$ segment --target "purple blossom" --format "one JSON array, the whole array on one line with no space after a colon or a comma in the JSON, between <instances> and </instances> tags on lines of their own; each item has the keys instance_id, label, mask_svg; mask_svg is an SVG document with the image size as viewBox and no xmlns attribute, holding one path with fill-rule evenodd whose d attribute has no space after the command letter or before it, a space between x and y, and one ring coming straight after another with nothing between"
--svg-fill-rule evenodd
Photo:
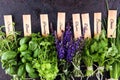
<instances>
[{"instance_id":1,"label":"purple blossom","mask_svg":"<svg viewBox=\"0 0 120 80\"><path fill-rule=\"evenodd\" d=\"M72 35L71 26L68 25L66 28L66 30L63 34L63 41L66 46L67 42L70 42L72 38Z\"/></svg>"},{"instance_id":2,"label":"purple blossom","mask_svg":"<svg viewBox=\"0 0 120 80\"><path fill-rule=\"evenodd\" d=\"M75 46L74 42L70 42L72 43L68 46L66 59L68 62L71 62L73 57L74 57L76 49Z\"/></svg>"},{"instance_id":3,"label":"purple blossom","mask_svg":"<svg viewBox=\"0 0 120 80\"><path fill-rule=\"evenodd\" d=\"M57 45L56 44L58 55L59 58L62 59L64 58L65 54L64 46L62 41L59 41Z\"/></svg>"},{"instance_id":4,"label":"purple blossom","mask_svg":"<svg viewBox=\"0 0 120 80\"><path fill-rule=\"evenodd\" d=\"M55 41L56 45L57 51L59 59L65 59L69 62L71 62L76 52L76 50L77 52L79 48L80 50L84 47L79 45L81 44L79 43L83 42L83 38L79 38L76 40L74 40L72 35L71 26L68 24L65 30L65 33L64 31L62 36L61 39L58 39L56 34L55 37L56 43Z\"/></svg>"}]
</instances>

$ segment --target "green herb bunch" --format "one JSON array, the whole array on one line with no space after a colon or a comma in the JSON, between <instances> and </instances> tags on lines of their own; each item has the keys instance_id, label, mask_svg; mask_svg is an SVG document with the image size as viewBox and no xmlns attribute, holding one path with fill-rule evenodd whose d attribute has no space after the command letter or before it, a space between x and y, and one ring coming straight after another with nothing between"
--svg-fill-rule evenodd
<instances>
[{"instance_id":1,"label":"green herb bunch","mask_svg":"<svg viewBox=\"0 0 120 80\"><path fill-rule=\"evenodd\" d=\"M98 63L98 66L96 70L97 71L96 76L99 80L101 74L101 77L102 75L101 80L103 78L104 66L105 60L105 56L108 50L108 39L106 35L106 31L103 29L100 34L95 35L92 40L91 44L90 51L92 58L95 63Z\"/></svg>"},{"instance_id":2,"label":"green herb bunch","mask_svg":"<svg viewBox=\"0 0 120 80\"><path fill-rule=\"evenodd\" d=\"M92 38L87 38L86 37L85 42L84 48L82 54L82 59L84 63L87 68L85 76L89 77L93 75L94 72L93 69L92 65L93 67L93 62L94 60L91 52L90 51L91 46Z\"/></svg>"},{"instance_id":3,"label":"green herb bunch","mask_svg":"<svg viewBox=\"0 0 120 80\"><path fill-rule=\"evenodd\" d=\"M22 63L21 64L18 70L18 76L24 76L25 79L24 73L25 74L29 74L27 75L31 78L36 78L40 77L41 80L54 80L56 77L58 72L57 55L54 43L54 37L50 35L49 35L45 37L40 36L40 34L33 33L31 36L32 37L25 37L21 39L19 45L20 43L20 47L18 49L20 52L20 58ZM21 73L21 68L24 71L22 72Z\"/></svg>"},{"instance_id":4,"label":"green herb bunch","mask_svg":"<svg viewBox=\"0 0 120 80\"><path fill-rule=\"evenodd\" d=\"M84 50L82 54L82 57L85 64L87 68L86 72L86 76L92 76L94 73L93 68L93 64L94 62L98 63L99 67L97 68L98 72L98 73L102 74L103 70L104 72L104 68L105 54L107 53L108 47L108 40L106 36L106 31L103 29L100 34L95 35L93 38L89 38L85 39L85 45Z\"/></svg>"},{"instance_id":5,"label":"green herb bunch","mask_svg":"<svg viewBox=\"0 0 120 80\"><path fill-rule=\"evenodd\" d=\"M15 32L15 30L8 35L6 37L6 35L3 30L4 28L4 26L0 27L0 56L2 64L2 68L5 69L7 75L8 74L12 76L13 76L14 79L17 73L16 71L18 66L16 65L18 64L17 61L17 56L19 53L17 49L19 47L18 42L19 44L19 40L18 36L21 35L17 32Z\"/></svg>"},{"instance_id":6,"label":"green herb bunch","mask_svg":"<svg viewBox=\"0 0 120 80\"><path fill-rule=\"evenodd\" d=\"M43 38L37 40L41 40L39 42L39 46L38 47L35 51L34 54L37 54L36 58L35 56L33 57L35 57L32 62L34 66L32 67L35 68L37 70L41 79L41 80L45 80L43 79L48 80L54 80L56 77L59 70L58 71L58 66L57 55L55 46L54 41L54 37L50 35L46 37L41 37Z\"/></svg>"},{"instance_id":7,"label":"green herb bunch","mask_svg":"<svg viewBox=\"0 0 120 80\"><path fill-rule=\"evenodd\" d=\"M2 68L5 69L6 73L12 76L13 76L13 80L22 80L31 79L40 78L42 80L54 80L56 77L59 70L58 71L58 66L57 55L55 46L54 41L54 37L50 35L46 36L47 37L42 36L41 37L39 33L32 33L31 36L27 36L18 38L18 33L14 31L14 35L10 35L6 37L6 35L2 30L2 26L0 29L0 52L1 56Z\"/></svg>"},{"instance_id":8,"label":"green herb bunch","mask_svg":"<svg viewBox=\"0 0 120 80\"><path fill-rule=\"evenodd\" d=\"M105 64L107 72L108 71L110 71L110 78L114 79L118 79L120 76L120 16L118 19L116 33L117 33L116 38L110 38L109 41L109 47L108 51L106 55L106 59Z\"/></svg>"}]
</instances>

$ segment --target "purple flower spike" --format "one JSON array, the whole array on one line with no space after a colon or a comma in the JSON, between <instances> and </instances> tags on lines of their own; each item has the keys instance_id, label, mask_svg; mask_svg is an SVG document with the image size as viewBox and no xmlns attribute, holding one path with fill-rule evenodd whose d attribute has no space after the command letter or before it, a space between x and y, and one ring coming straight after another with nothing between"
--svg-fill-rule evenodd
<instances>
[{"instance_id":1,"label":"purple flower spike","mask_svg":"<svg viewBox=\"0 0 120 80\"><path fill-rule=\"evenodd\" d=\"M83 38L81 37L76 40L74 40L72 35L71 26L68 24L64 32L63 33L62 37L60 38L62 39L58 39L56 35L55 36L55 41L57 42L55 42L58 54L58 58L60 59L64 59L69 62L71 62L77 51L82 49L84 47L81 45L84 45L80 43L83 42Z\"/></svg>"}]
</instances>

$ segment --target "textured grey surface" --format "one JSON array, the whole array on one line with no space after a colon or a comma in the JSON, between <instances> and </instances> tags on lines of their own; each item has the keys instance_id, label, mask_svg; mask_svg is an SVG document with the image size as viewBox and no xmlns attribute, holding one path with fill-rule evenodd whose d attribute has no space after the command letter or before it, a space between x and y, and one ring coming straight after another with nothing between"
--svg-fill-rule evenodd
<instances>
[{"instance_id":1,"label":"textured grey surface","mask_svg":"<svg viewBox=\"0 0 120 80\"><path fill-rule=\"evenodd\" d=\"M102 15L104 18L107 17L106 6L105 0L0 0L0 26L3 25L4 25L3 19L3 15L5 15L9 14L13 15L13 19L16 24L15 28L19 31L23 31L22 20L22 15L25 14L31 14L32 18L32 31L34 32L38 32L40 31L40 27L39 14L44 13L50 14L49 15L49 21L54 23L54 29L56 29L57 13L57 12L61 11L66 12L66 22L72 22L72 13L90 13L90 19L91 25L94 25L93 24L93 13L96 12L102 12ZM118 16L120 12L120 0L108 0L109 2L109 9L118 9ZM10 78L7 74L6 76L4 72L1 67L0 70L0 80L10 80ZM93 30L93 26L92 26L91 27L92 31Z\"/></svg>"},{"instance_id":2,"label":"textured grey surface","mask_svg":"<svg viewBox=\"0 0 120 80\"><path fill-rule=\"evenodd\" d=\"M1 62L0 65L0 80L10 80L11 77L4 73L6 72L1 68Z\"/></svg>"}]
</instances>

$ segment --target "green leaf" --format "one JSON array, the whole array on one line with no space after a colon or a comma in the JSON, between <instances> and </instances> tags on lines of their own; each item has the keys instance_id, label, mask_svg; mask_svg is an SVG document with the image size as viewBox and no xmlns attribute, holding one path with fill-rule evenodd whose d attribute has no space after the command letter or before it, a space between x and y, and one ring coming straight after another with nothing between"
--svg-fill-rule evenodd
<instances>
[{"instance_id":1,"label":"green leaf","mask_svg":"<svg viewBox=\"0 0 120 80\"><path fill-rule=\"evenodd\" d=\"M25 66L24 65L20 65L18 69L17 75L20 76L25 75L23 74L27 71L25 71Z\"/></svg>"},{"instance_id":2,"label":"green leaf","mask_svg":"<svg viewBox=\"0 0 120 80\"><path fill-rule=\"evenodd\" d=\"M30 54L27 54L24 56L25 60L30 61L32 61L33 57L32 58Z\"/></svg>"},{"instance_id":3,"label":"green leaf","mask_svg":"<svg viewBox=\"0 0 120 80\"><path fill-rule=\"evenodd\" d=\"M11 76L16 74L16 68L12 66L8 67L10 68L5 69L7 74L11 75Z\"/></svg>"},{"instance_id":4,"label":"green leaf","mask_svg":"<svg viewBox=\"0 0 120 80\"><path fill-rule=\"evenodd\" d=\"M32 50L33 51L37 49L38 45L38 43L34 41L30 41L29 44L29 50Z\"/></svg>"},{"instance_id":5,"label":"green leaf","mask_svg":"<svg viewBox=\"0 0 120 80\"><path fill-rule=\"evenodd\" d=\"M34 78L38 78L39 77L38 73L32 72L34 73L29 73L29 75L28 73L29 77Z\"/></svg>"},{"instance_id":6,"label":"green leaf","mask_svg":"<svg viewBox=\"0 0 120 80\"><path fill-rule=\"evenodd\" d=\"M94 42L91 46L91 53L95 52L97 49L96 49L98 45L97 42Z\"/></svg>"},{"instance_id":7,"label":"green leaf","mask_svg":"<svg viewBox=\"0 0 120 80\"><path fill-rule=\"evenodd\" d=\"M26 44L29 42L30 38L31 37L26 36L28 37L25 37L21 39L20 40L19 44L21 45Z\"/></svg>"},{"instance_id":8,"label":"green leaf","mask_svg":"<svg viewBox=\"0 0 120 80\"><path fill-rule=\"evenodd\" d=\"M1 60L8 60L13 59L17 56L17 52L13 51L7 51L3 53L1 57Z\"/></svg>"},{"instance_id":9,"label":"green leaf","mask_svg":"<svg viewBox=\"0 0 120 80\"><path fill-rule=\"evenodd\" d=\"M22 52L26 50L27 50L28 46L27 44L22 44L19 49L20 52Z\"/></svg>"},{"instance_id":10,"label":"green leaf","mask_svg":"<svg viewBox=\"0 0 120 80\"><path fill-rule=\"evenodd\" d=\"M33 53L29 50L28 50L21 52L20 57L26 56L27 54L31 55Z\"/></svg>"},{"instance_id":11,"label":"green leaf","mask_svg":"<svg viewBox=\"0 0 120 80\"><path fill-rule=\"evenodd\" d=\"M32 73L36 71L34 70L32 65L30 63L26 63L26 70L28 73Z\"/></svg>"},{"instance_id":12,"label":"green leaf","mask_svg":"<svg viewBox=\"0 0 120 80\"><path fill-rule=\"evenodd\" d=\"M42 52L41 49L36 49L34 52L33 56L34 58L38 57L38 55Z\"/></svg>"},{"instance_id":13,"label":"green leaf","mask_svg":"<svg viewBox=\"0 0 120 80\"><path fill-rule=\"evenodd\" d=\"M112 43L112 47L109 48L107 53L106 56L107 57L113 56L112 57L116 55L118 52L118 51L115 45L113 44Z\"/></svg>"},{"instance_id":14,"label":"green leaf","mask_svg":"<svg viewBox=\"0 0 120 80\"><path fill-rule=\"evenodd\" d=\"M45 46L51 45L51 43L46 41L47 42L43 41L40 43L40 45Z\"/></svg>"}]
</instances>

